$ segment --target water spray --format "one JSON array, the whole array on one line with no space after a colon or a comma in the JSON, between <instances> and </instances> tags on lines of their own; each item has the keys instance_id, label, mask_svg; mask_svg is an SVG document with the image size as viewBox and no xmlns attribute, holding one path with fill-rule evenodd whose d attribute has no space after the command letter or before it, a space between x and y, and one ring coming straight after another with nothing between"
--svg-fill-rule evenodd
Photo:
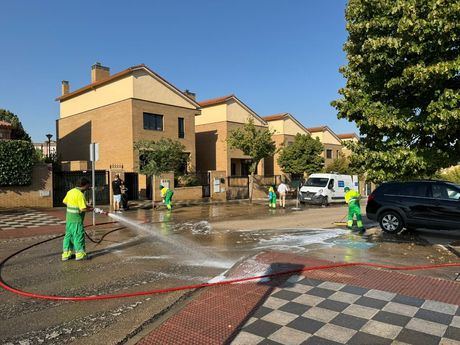
<instances>
[{"instance_id":1,"label":"water spray","mask_svg":"<svg viewBox=\"0 0 460 345\"><path fill-rule=\"evenodd\" d=\"M102 210L104 209L98 208L94 208L93 211L96 214L100 214L108 216L109 214L109 212Z\"/></svg>"}]
</instances>

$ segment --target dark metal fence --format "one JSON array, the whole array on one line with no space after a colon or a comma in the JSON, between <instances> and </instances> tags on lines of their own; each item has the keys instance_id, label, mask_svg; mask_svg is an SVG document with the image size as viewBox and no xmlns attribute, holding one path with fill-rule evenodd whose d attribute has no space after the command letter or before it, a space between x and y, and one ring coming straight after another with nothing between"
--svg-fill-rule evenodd
<instances>
[{"instance_id":1,"label":"dark metal fence","mask_svg":"<svg viewBox=\"0 0 460 345\"><path fill-rule=\"evenodd\" d=\"M62 202L67 192L68 191L76 186L79 180L84 177L91 181L91 171L53 171L53 207L60 207L65 206ZM110 203L109 179L108 172L104 170L96 170L95 174L96 196L96 205L106 205ZM91 192L89 189L85 194L87 201L91 201Z\"/></svg>"}]
</instances>

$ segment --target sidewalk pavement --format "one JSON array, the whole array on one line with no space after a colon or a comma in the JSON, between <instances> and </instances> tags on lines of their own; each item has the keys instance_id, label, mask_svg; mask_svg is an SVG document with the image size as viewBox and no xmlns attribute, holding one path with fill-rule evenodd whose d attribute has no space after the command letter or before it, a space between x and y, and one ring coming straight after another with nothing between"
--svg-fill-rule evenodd
<instances>
[{"instance_id":1,"label":"sidewalk pavement","mask_svg":"<svg viewBox=\"0 0 460 345\"><path fill-rule=\"evenodd\" d=\"M449 345L460 344L460 282L452 281L373 268L356 266L304 272L300 275L279 276L266 282L236 284L208 288L180 311L168 319L137 343L142 345L159 344L289 344L293 345L304 344L360 344L364 345L391 344L438 344ZM258 256L256 265L269 264L269 272L290 270L331 263L290 254L269 252ZM233 278L247 271L247 266L238 268L232 274Z\"/></svg>"},{"instance_id":2,"label":"sidewalk pavement","mask_svg":"<svg viewBox=\"0 0 460 345\"><path fill-rule=\"evenodd\" d=\"M29 237L44 235L64 234L65 230L65 223L66 209L64 208L42 209L19 208L15 209L4 209L0 210L0 240ZM85 217L85 226L92 226L92 218L90 214ZM115 222L107 222L107 218L103 218L103 224L112 224ZM98 221L99 216L97 216L96 221Z\"/></svg>"}]
</instances>

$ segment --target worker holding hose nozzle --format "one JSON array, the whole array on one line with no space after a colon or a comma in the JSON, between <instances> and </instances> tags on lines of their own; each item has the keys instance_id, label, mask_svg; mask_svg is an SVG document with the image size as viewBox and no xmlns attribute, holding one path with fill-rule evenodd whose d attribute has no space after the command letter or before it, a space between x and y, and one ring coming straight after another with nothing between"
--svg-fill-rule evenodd
<instances>
[{"instance_id":1,"label":"worker holding hose nozzle","mask_svg":"<svg viewBox=\"0 0 460 345\"><path fill-rule=\"evenodd\" d=\"M172 205L171 205L173 194L174 194L172 190L162 185L160 185L161 196L163 199L163 201L169 211L170 210L172 209Z\"/></svg>"},{"instance_id":2,"label":"worker holding hose nozzle","mask_svg":"<svg viewBox=\"0 0 460 345\"><path fill-rule=\"evenodd\" d=\"M81 178L76 187L68 191L63 201L63 203L67 206L66 215L66 227L65 236L63 242L63 246L62 261L66 261L70 259L75 251L75 260L84 260L87 256L85 250L85 235L83 222L84 220L85 212L91 211L94 209L87 204L85 197L83 193L90 188L90 181L85 178Z\"/></svg>"},{"instance_id":3,"label":"worker holding hose nozzle","mask_svg":"<svg viewBox=\"0 0 460 345\"><path fill-rule=\"evenodd\" d=\"M352 229L353 227L354 217L356 217L357 225L359 231L362 232L366 231L364 230L362 219L360 205L359 201L361 196L356 190L352 190L348 187L344 187L345 195L345 200L348 205L348 215L347 228Z\"/></svg>"}]
</instances>

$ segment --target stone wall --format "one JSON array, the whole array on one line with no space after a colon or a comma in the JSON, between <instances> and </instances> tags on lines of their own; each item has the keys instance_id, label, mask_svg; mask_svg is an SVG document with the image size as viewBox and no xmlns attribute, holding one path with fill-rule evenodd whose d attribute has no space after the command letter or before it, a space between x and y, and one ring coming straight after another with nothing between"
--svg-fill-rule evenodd
<instances>
[{"instance_id":1,"label":"stone wall","mask_svg":"<svg viewBox=\"0 0 460 345\"><path fill-rule=\"evenodd\" d=\"M33 167L32 178L32 184L29 186L0 186L0 207L6 208L21 207L32 207L49 208L53 207L53 201L52 194L53 190L52 181L52 170L51 165L43 164L39 164Z\"/></svg>"}]
</instances>

